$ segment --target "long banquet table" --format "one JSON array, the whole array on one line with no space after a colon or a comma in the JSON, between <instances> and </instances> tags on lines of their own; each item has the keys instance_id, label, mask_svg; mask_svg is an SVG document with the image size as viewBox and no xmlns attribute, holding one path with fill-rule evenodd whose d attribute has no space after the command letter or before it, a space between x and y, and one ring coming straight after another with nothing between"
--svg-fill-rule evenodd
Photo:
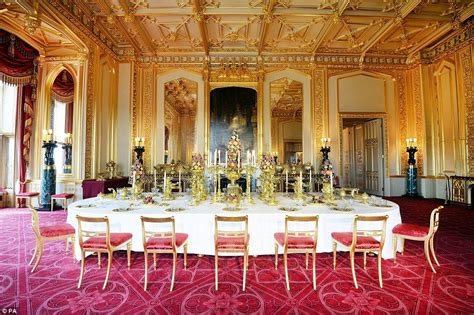
<instances>
[{"instance_id":1,"label":"long banquet table","mask_svg":"<svg viewBox=\"0 0 474 315\"><path fill-rule=\"evenodd\" d=\"M278 206L270 206L264 203L254 196L255 204L249 205L244 201L241 205L242 210L237 212L223 211L227 204L221 203L212 203L208 200L196 206L191 206L191 199L189 195L183 195L172 201L166 201L167 205L163 205L161 198L155 197L157 203L153 205L144 205L141 201L92 198L77 201L69 205L68 210L67 222L75 227L77 232L77 222L76 215L95 217L108 216L111 232L128 232L133 234L132 251L143 252L141 225L140 216L160 217L175 216L176 232L183 232L189 234L188 245L188 252L193 254L214 255L214 215L231 216L249 215L249 247L250 255L269 255L274 253L274 232L284 232L285 215L301 216L310 215L319 215L319 224L317 252L332 252L331 233L336 231L341 232L352 232L353 216L358 215L388 215L386 235L386 240L382 255L384 259L393 258L392 228L401 222L399 206L393 202L387 201L385 207L364 204L354 200L350 205L354 211L346 212L333 210L331 206L324 204L310 204L292 199L282 194L277 196ZM279 210L280 207L295 207L300 210L291 212ZM180 207L186 210L178 212L168 212L164 210ZM80 260L80 249L76 240L76 257ZM340 206L347 201L335 200ZM128 209L132 211L117 212L117 209ZM367 223L367 228L374 224L381 225L376 223Z\"/></svg>"}]
</instances>

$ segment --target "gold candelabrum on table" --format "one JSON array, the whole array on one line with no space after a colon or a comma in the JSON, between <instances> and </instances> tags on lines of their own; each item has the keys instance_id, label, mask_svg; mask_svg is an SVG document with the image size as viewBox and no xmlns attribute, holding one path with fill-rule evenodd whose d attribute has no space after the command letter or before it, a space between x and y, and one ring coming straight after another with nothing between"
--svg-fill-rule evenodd
<instances>
[{"instance_id":1,"label":"gold candelabrum on table","mask_svg":"<svg viewBox=\"0 0 474 315\"><path fill-rule=\"evenodd\" d=\"M197 153L193 153L192 160L191 171L192 175L191 180L191 186L193 202L192 203L193 205L197 205L201 202L207 199L207 192L205 182L204 172L204 168L205 164L204 159L201 154Z\"/></svg>"},{"instance_id":2,"label":"gold candelabrum on table","mask_svg":"<svg viewBox=\"0 0 474 315\"><path fill-rule=\"evenodd\" d=\"M163 196L162 200L166 201L173 200L175 199L172 193L173 188L177 185L176 184L172 184L171 179L169 176L164 179L163 190Z\"/></svg>"},{"instance_id":3,"label":"gold candelabrum on table","mask_svg":"<svg viewBox=\"0 0 474 315\"><path fill-rule=\"evenodd\" d=\"M251 182L252 176L256 170L256 168L255 166L251 164L248 164L244 166L244 172L246 176L246 188L245 197L247 201L247 203L252 204L254 203L251 192Z\"/></svg>"},{"instance_id":4,"label":"gold candelabrum on table","mask_svg":"<svg viewBox=\"0 0 474 315\"><path fill-rule=\"evenodd\" d=\"M261 193L260 198L269 205L276 205L277 203L275 197L275 169L276 168L272 167L271 168L265 169L262 170L260 175L261 187Z\"/></svg>"},{"instance_id":5,"label":"gold candelabrum on table","mask_svg":"<svg viewBox=\"0 0 474 315\"><path fill-rule=\"evenodd\" d=\"M303 178L301 174L297 177L295 183L293 184L294 190L294 199L303 200L307 199L306 198L304 195L303 186Z\"/></svg>"},{"instance_id":6,"label":"gold candelabrum on table","mask_svg":"<svg viewBox=\"0 0 474 315\"><path fill-rule=\"evenodd\" d=\"M326 200L333 200L335 199L334 194L334 190L332 184L332 182L323 182L322 187L323 198Z\"/></svg>"},{"instance_id":7,"label":"gold candelabrum on table","mask_svg":"<svg viewBox=\"0 0 474 315\"><path fill-rule=\"evenodd\" d=\"M213 178L213 186L214 192L212 201L213 203L222 202L223 198L223 195L221 191L221 175L223 170L223 166L218 164L216 164L209 166L208 169Z\"/></svg>"}]
</instances>

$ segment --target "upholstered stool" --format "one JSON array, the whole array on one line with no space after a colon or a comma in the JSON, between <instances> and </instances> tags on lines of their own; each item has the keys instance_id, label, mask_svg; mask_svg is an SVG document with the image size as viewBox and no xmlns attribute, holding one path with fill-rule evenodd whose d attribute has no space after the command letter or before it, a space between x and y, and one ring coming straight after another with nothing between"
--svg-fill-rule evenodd
<instances>
[{"instance_id":1,"label":"upholstered stool","mask_svg":"<svg viewBox=\"0 0 474 315\"><path fill-rule=\"evenodd\" d=\"M57 200L62 201L64 211L67 211L68 199L72 199L74 198L74 194L72 193L62 193L60 194L55 194L51 196L51 211L53 211L54 204L54 200Z\"/></svg>"},{"instance_id":2,"label":"upholstered stool","mask_svg":"<svg viewBox=\"0 0 474 315\"><path fill-rule=\"evenodd\" d=\"M27 202L27 206L31 208L32 208L31 198L37 198L37 203L39 207L40 203L40 199L39 201L40 193L38 192L20 192L22 193L17 193L15 197L17 202L18 207L20 207L20 199L25 199Z\"/></svg>"}]
</instances>

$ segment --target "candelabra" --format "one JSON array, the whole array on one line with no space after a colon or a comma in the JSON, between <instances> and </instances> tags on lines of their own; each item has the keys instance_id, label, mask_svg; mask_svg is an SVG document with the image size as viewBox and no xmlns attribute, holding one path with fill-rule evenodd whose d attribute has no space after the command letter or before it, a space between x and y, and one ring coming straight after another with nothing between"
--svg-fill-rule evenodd
<instances>
[{"instance_id":1,"label":"candelabra","mask_svg":"<svg viewBox=\"0 0 474 315\"><path fill-rule=\"evenodd\" d=\"M256 168L254 165L249 164L245 166L244 165L244 170L246 177L246 189L245 196L249 204L253 204L254 203L251 192L251 186L252 174L255 172Z\"/></svg>"},{"instance_id":2,"label":"candelabra","mask_svg":"<svg viewBox=\"0 0 474 315\"><path fill-rule=\"evenodd\" d=\"M53 140L53 134L51 129L43 131L43 143L42 148L46 149L44 150L44 158L43 175L41 181L41 191L40 208L37 210L51 210L51 195L54 195L56 191L56 174L54 156L54 150L57 146L56 141Z\"/></svg>"},{"instance_id":3,"label":"candelabra","mask_svg":"<svg viewBox=\"0 0 474 315\"><path fill-rule=\"evenodd\" d=\"M275 169L274 167L270 167L270 168L262 170L260 177L260 179L262 187L261 195L261 199L269 205L276 205L277 203L275 199Z\"/></svg>"},{"instance_id":4,"label":"candelabra","mask_svg":"<svg viewBox=\"0 0 474 315\"><path fill-rule=\"evenodd\" d=\"M175 199L173 195L172 194L173 185L170 177L167 177L164 182L163 196L162 200L167 201Z\"/></svg>"},{"instance_id":5,"label":"candelabra","mask_svg":"<svg viewBox=\"0 0 474 315\"><path fill-rule=\"evenodd\" d=\"M221 190L221 175L223 167L219 164L215 164L208 167L210 173L212 174L213 178L213 183L214 193L212 201L214 203L221 202L223 198L223 196Z\"/></svg>"},{"instance_id":6,"label":"candelabra","mask_svg":"<svg viewBox=\"0 0 474 315\"><path fill-rule=\"evenodd\" d=\"M64 139L64 143L62 143L62 148L64 149L65 155L65 159L63 167L63 173L66 174L71 174L72 172L72 147L71 134L67 132Z\"/></svg>"},{"instance_id":7,"label":"candelabra","mask_svg":"<svg viewBox=\"0 0 474 315\"><path fill-rule=\"evenodd\" d=\"M407 139L407 147L406 151L408 154L408 158L407 181L407 192L404 196L413 197L419 197L417 190L417 172L415 154L418 150L417 149L417 143L416 138L412 139Z\"/></svg>"},{"instance_id":8,"label":"candelabra","mask_svg":"<svg viewBox=\"0 0 474 315\"><path fill-rule=\"evenodd\" d=\"M145 138L136 137L135 140L134 151L136 154L136 158L143 166L143 154L145 151Z\"/></svg>"},{"instance_id":9,"label":"candelabra","mask_svg":"<svg viewBox=\"0 0 474 315\"><path fill-rule=\"evenodd\" d=\"M303 178L300 172L300 176L297 177L295 182L293 186L294 186L294 199L303 200L305 200L306 199L303 192Z\"/></svg>"},{"instance_id":10,"label":"candelabra","mask_svg":"<svg viewBox=\"0 0 474 315\"><path fill-rule=\"evenodd\" d=\"M331 151L330 146L331 139L329 138L322 138L321 141L322 145L320 151L323 155L323 161L327 160L329 159L328 155L330 151Z\"/></svg>"}]
</instances>

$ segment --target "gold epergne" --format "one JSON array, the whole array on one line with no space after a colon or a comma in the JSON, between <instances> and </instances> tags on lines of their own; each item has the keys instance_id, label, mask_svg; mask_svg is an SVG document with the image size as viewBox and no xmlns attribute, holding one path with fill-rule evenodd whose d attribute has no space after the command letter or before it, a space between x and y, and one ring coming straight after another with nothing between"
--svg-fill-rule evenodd
<instances>
[{"instance_id":1,"label":"gold epergne","mask_svg":"<svg viewBox=\"0 0 474 315\"><path fill-rule=\"evenodd\" d=\"M334 190L332 186L331 182L323 182L322 187L323 198L326 200L334 200Z\"/></svg>"},{"instance_id":2,"label":"gold epergne","mask_svg":"<svg viewBox=\"0 0 474 315\"><path fill-rule=\"evenodd\" d=\"M205 188L204 172L203 169L192 169L191 186L193 202L192 203L193 205L197 205L201 202L207 199L207 192Z\"/></svg>"},{"instance_id":3,"label":"gold epergne","mask_svg":"<svg viewBox=\"0 0 474 315\"><path fill-rule=\"evenodd\" d=\"M277 203L275 199L275 169L274 167L270 167L270 168L262 170L260 177L261 185L261 189L262 189L260 198L269 205L276 205Z\"/></svg>"},{"instance_id":4,"label":"gold epergne","mask_svg":"<svg viewBox=\"0 0 474 315\"><path fill-rule=\"evenodd\" d=\"M241 199L242 191L241 187L235 182L240 178L241 174L241 168L237 167L229 167L225 169L225 173L226 177L230 180L230 184L228 184L227 189L227 201L237 207L240 203Z\"/></svg>"}]
</instances>

